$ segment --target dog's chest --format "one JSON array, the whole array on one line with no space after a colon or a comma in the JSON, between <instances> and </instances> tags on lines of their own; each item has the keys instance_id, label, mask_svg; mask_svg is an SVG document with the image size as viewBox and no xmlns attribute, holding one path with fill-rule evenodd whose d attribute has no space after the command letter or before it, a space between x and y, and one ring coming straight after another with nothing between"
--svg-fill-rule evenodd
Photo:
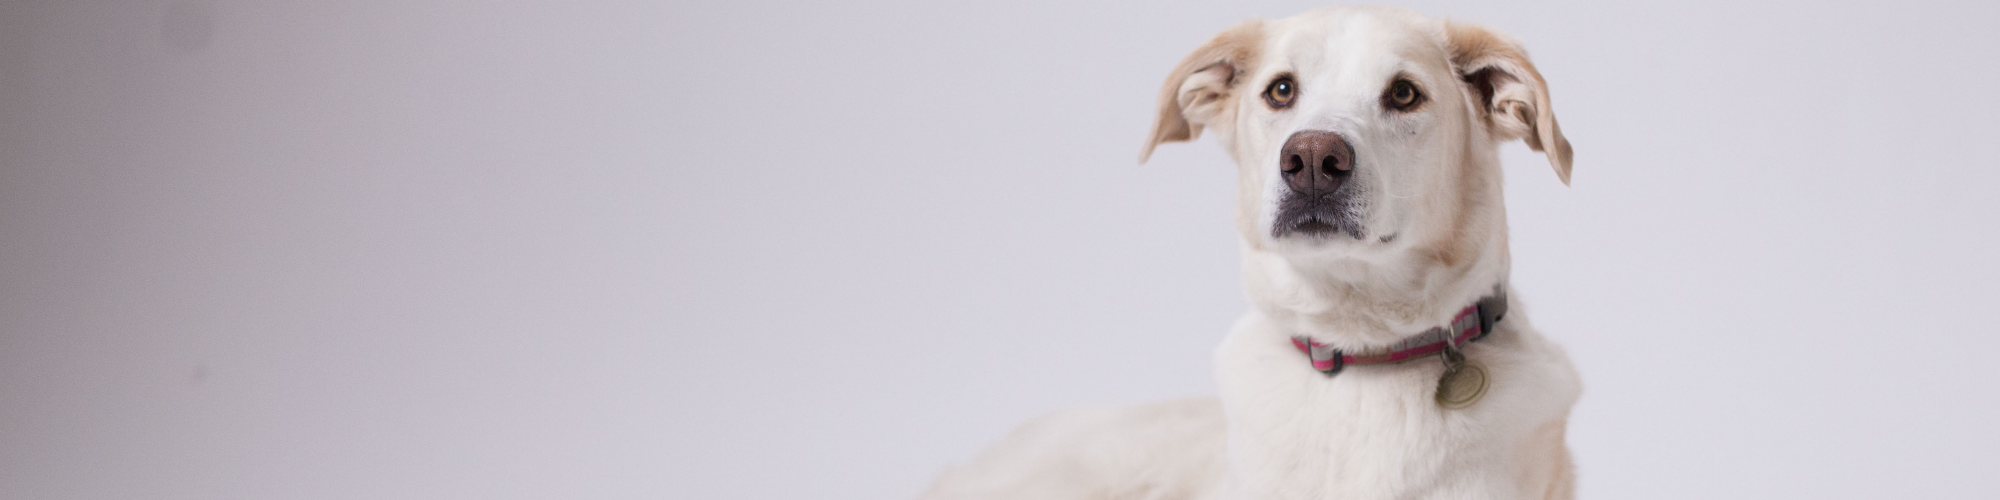
<instances>
[{"instance_id":1,"label":"dog's chest","mask_svg":"<svg viewBox=\"0 0 2000 500\"><path fill-rule=\"evenodd\" d=\"M1433 396L1444 364L1430 357L1398 365L1352 367L1331 378L1310 369L1279 332L1260 330L1265 324L1247 318L1218 351L1220 389L1229 424L1229 498L1292 499L1323 498L1491 498L1517 491L1509 451L1532 426L1527 421L1544 412L1521 405L1541 406L1515 397L1521 390L1500 385L1525 383L1499 347L1483 346L1489 362L1498 361L1494 391L1467 409L1441 409Z\"/></svg>"}]
</instances>

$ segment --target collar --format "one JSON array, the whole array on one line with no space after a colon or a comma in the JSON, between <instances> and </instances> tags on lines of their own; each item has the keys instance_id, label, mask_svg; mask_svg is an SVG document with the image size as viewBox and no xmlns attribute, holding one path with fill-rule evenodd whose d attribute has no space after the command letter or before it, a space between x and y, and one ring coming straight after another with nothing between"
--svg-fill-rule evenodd
<instances>
[{"instance_id":1,"label":"collar","mask_svg":"<svg viewBox=\"0 0 2000 500\"><path fill-rule=\"evenodd\" d=\"M1482 339L1507 312L1507 297L1504 283L1495 286L1493 293L1460 310L1448 324L1416 334L1383 349L1347 353L1303 335L1292 336L1292 344L1310 358L1312 367L1328 376L1333 376L1349 365L1393 364L1457 349L1461 345Z\"/></svg>"}]
</instances>

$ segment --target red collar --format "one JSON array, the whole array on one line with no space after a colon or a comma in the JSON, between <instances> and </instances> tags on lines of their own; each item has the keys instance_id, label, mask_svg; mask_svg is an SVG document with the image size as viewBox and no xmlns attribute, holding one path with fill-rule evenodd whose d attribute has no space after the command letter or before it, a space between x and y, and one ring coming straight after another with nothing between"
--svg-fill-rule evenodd
<instances>
[{"instance_id":1,"label":"red collar","mask_svg":"<svg viewBox=\"0 0 2000 500\"><path fill-rule=\"evenodd\" d=\"M1329 376L1335 375L1348 365L1393 364L1440 353L1483 338L1506 313L1508 303L1504 285L1496 285L1494 293L1459 311L1448 324L1411 336L1386 348L1355 353L1346 353L1304 335L1293 336L1292 343L1300 351L1308 355L1313 368Z\"/></svg>"}]
</instances>

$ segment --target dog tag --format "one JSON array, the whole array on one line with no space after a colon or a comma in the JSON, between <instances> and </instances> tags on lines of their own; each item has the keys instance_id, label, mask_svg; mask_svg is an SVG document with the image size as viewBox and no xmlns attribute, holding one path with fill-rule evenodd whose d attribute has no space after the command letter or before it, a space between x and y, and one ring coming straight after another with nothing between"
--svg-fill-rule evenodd
<instances>
[{"instance_id":1,"label":"dog tag","mask_svg":"<svg viewBox=\"0 0 2000 500\"><path fill-rule=\"evenodd\" d=\"M1441 376L1436 391L1435 400L1442 407L1450 409L1459 409L1468 407L1477 402L1487 390L1489 383L1487 372L1478 363L1465 360L1462 354L1452 350L1445 353L1447 367Z\"/></svg>"}]
</instances>

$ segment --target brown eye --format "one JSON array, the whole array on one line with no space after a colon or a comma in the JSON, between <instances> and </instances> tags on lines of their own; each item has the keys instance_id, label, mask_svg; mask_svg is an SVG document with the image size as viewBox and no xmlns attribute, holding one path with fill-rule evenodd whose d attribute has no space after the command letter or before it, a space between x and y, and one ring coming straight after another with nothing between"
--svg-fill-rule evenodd
<instances>
[{"instance_id":1,"label":"brown eye","mask_svg":"<svg viewBox=\"0 0 2000 500\"><path fill-rule=\"evenodd\" d=\"M1286 76L1273 80L1264 93L1265 100L1271 107L1279 109L1290 107L1297 94L1296 84L1291 77Z\"/></svg>"},{"instance_id":2,"label":"brown eye","mask_svg":"<svg viewBox=\"0 0 2000 500\"><path fill-rule=\"evenodd\" d=\"M1399 111L1408 111L1422 102L1423 96L1413 83L1405 79L1397 79L1383 95L1383 102L1386 107Z\"/></svg>"}]
</instances>

